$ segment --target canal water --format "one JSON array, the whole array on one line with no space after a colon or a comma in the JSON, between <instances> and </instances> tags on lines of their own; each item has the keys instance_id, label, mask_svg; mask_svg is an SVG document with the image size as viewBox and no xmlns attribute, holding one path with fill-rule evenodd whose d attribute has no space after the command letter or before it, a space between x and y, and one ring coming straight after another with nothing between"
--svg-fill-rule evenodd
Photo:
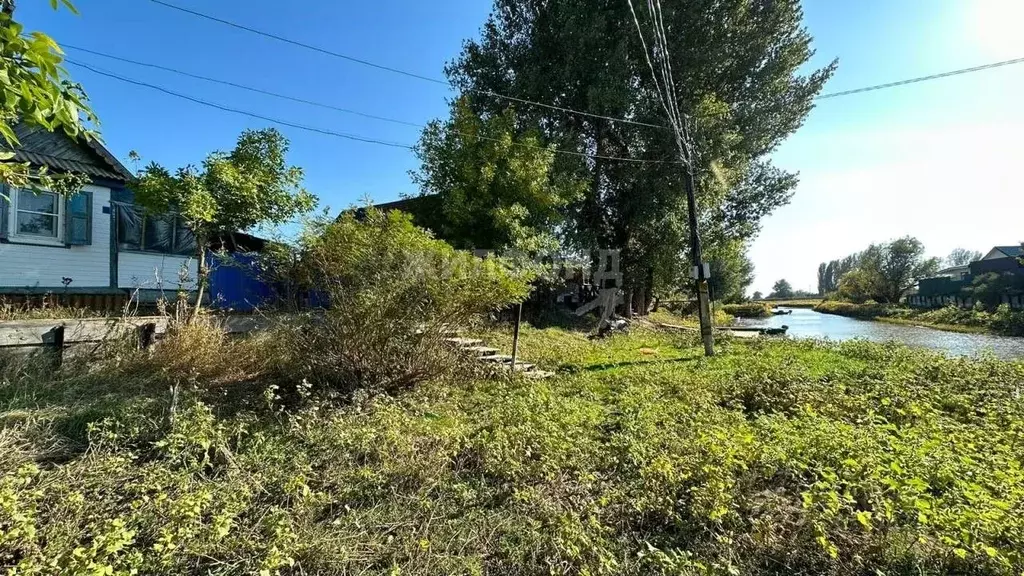
<instances>
[{"instance_id":1,"label":"canal water","mask_svg":"<svg viewBox=\"0 0 1024 576\"><path fill-rule=\"evenodd\" d=\"M1003 359L1024 359L1024 338L1009 337L983 334L968 334L949 332L923 327L859 320L837 315L819 313L809 309L793 308L790 315L773 316L766 319L737 319L738 324L756 326L778 327L788 325L788 337L826 339L837 341L859 338L881 342L893 340L912 346L930 348L950 355L973 356L985 352L990 352Z\"/></svg>"}]
</instances>

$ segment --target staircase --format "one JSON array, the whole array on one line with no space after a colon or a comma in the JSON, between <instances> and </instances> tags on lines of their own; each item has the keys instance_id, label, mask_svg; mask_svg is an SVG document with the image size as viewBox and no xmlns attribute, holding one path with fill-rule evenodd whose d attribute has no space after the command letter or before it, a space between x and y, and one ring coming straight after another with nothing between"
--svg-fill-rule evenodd
<instances>
[{"instance_id":1,"label":"staircase","mask_svg":"<svg viewBox=\"0 0 1024 576\"><path fill-rule=\"evenodd\" d=\"M535 365L517 360L512 366L512 356L501 354L499 349L485 346L482 340L476 339L456 337L445 338L445 342L455 347L480 362L498 365L521 373L524 377L532 379L543 379L551 377L554 373L537 369Z\"/></svg>"}]
</instances>

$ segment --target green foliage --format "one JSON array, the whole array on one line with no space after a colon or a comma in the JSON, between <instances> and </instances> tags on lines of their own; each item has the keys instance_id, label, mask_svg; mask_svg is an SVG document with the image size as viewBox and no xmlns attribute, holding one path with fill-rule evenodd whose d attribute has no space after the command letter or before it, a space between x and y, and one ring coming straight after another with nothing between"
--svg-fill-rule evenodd
<instances>
[{"instance_id":1,"label":"green foliage","mask_svg":"<svg viewBox=\"0 0 1024 576\"><path fill-rule=\"evenodd\" d=\"M747 255L747 247L745 243L737 241L731 241L712 245L705 252L705 260L710 262L711 276L709 283L712 297L716 300L728 303L740 302L744 300L747 288L754 282L754 268L753 264Z\"/></svg>"},{"instance_id":2,"label":"green foliage","mask_svg":"<svg viewBox=\"0 0 1024 576\"><path fill-rule=\"evenodd\" d=\"M743 318L762 318L772 316L772 308L770 304L763 302L748 302L750 303L732 304L726 304L720 307L724 312L732 316Z\"/></svg>"},{"instance_id":3,"label":"green foliage","mask_svg":"<svg viewBox=\"0 0 1024 576\"><path fill-rule=\"evenodd\" d=\"M152 163L142 170L133 186L137 202L153 212L162 213L173 210L182 216L199 237L210 239L217 233L249 230L263 224L280 224L312 209L316 198L301 188L302 169L285 164L289 143L276 129L246 130L241 135L231 153L214 152L204 160L202 171L188 165L172 173L157 163Z\"/></svg>"},{"instance_id":4,"label":"green foliage","mask_svg":"<svg viewBox=\"0 0 1024 576\"><path fill-rule=\"evenodd\" d=\"M819 312L853 317L867 320L882 319L893 322L904 322L919 325L926 325L945 330L971 332L986 331L1013 336L1024 336L1024 311L1013 310L1007 305L1000 305L992 312L987 312L983 306L973 309L964 309L953 305L933 310L921 310L876 303L872 301L860 303L837 301L824 301L813 308Z\"/></svg>"},{"instance_id":5,"label":"green foliage","mask_svg":"<svg viewBox=\"0 0 1024 576\"><path fill-rule=\"evenodd\" d=\"M894 240L889 243L871 246L862 256L859 268L867 273L872 280L875 299L892 303L898 303L905 293L913 287L919 279L932 275L938 270L940 262L939 258L926 258L924 245L918 240L909 236Z\"/></svg>"},{"instance_id":6,"label":"green foliage","mask_svg":"<svg viewBox=\"0 0 1024 576\"><path fill-rule=\"evenodd\" d=\"M818 292L822 295L832 294L840 289L840 284L843 277L848 273L857 268L861 254L857 253L841 259L819 264L818 275Z\"/></svg>"},{"instance_id":7,"label":"green foliage","mask_svg":"<svg viewBox=\"0 0 1024 576\"><path fill-rule=\"evenodd\" d=\"M680 113L693 119L698 159L696 167L702 231L710 244L721 241L748 241L757 232L760 218L787 202L796 184L795 176L771 166L767 155L802 123L834 65L802 75L799 71L811 57L810 36L802 26L802 13L798 0L752 3L747 0L699 0L685 3L663 3L664 28L672 30L668 40ZM482 117L499 116L508 105L498 94L657 125L665 125L664 113L627 3L619 0L496 0L480 39L467 42L459 60L447 68L449 78L470 98L469 103ZM562 155L555 163L555 173L585 180L586 194L571 206L566 231L579 247L622 248L626 287L635 293L677 289L688 275L687 253L689 246L686 204L680 167L672 162L631 163L603 158L585 159ZM516 109L519 126L542 127L546 142L561 149L600 156L653 160L673 160L679 157L671 131L592 118L541 107Z\"/></svg>"},{"instance_id":8,"label":"green foliage","mask_svg":"<svg viewBox=\"0 0 1024 576\"><path fill-rule=\"evenodd\" d=\"M907 236L885 243L873 244L865 251L851 256L841 261L834 261L823 268L819 267L819 287L824 289L823 294L837 292L840 298L859 303L872 299L881 302L897 304L909 290L915 286L918 280L931 276L938 271L941 261L937 258L926 258L924 245L915 238Z\"/></svg>"},{"instance_id":9,"label":"green foliage","mask_svg":"<svg viewBox=\"0 0 1024 576\"><path fill-rule=\"evenodd\" d=\"M555 154L543 144L539 132L517 133L514 111L510 109L485 120L476 115L463 97L453 102L450 119L445 122L433 121L425 128L416 151L422 163L421 169L414 175L424 194L437 195L440 199L440 213L431 227L456 248L515 249L530 253L549 253L558 245L553 232L561 220L564 207L582 194L582 182L570 176L552 174Z\"/></svg>"},{"instance_id":10,"label":"green foliage","mask_svg":"<svg viewBox=\"0 0 1024 576\"><path fill-rule=\"evenodd\" d=\"M397 396L363 394L340 406L314 395L292 403L261 372L279 347L279 335L221 342L194 327L167 337L175 352L201 346L210 356L198 375L182 374L171 353L122 350L51 374L2 373L0 390L0 565L19 574L571 574L966 574L1010 576L1024 568L1024 475L1019 448L1024 402L1018 393L1024 365L988 359L951 359L890 344L781 341L723 342L717 357L704 359L698 338L636 328L629 334L591 342L578 332L523 328L522 357L560 371L555 379L533 382L511 379L433 380ZM168 384L191 378L169 420ZM511 336L507 326L483 331L489 342L507 349Z\"/></svg>"},{"instance_id":11,"label":"green foliage","mask_svg":"<svg viewBox=\"0 0 1024 576\"><path fill-rule=\"evenodd\" d=\"M974 278L970 286L963 289L964 296L972 298L976 302L980 302L988 312L993 312L1002 302L1002 298L1008 296L1013 297L1024 294L1024 275L1008 272L983 274Z\"/></svg>"},{"instance_id":12,"label":"green foliage","mask_svg":"<svg viewBox=\"0 0 1024 576\"><path fill-rule=\"evenodd\" d=\"M88 98L80 85L71 81L62 65L63 53L54 40L41 32L24 33L24 28L4 9L0 14L0 181L17 188L40 187L61 193L77 192L87 182L82 176L66 175L51 175L46 170L34 171L26 164L8 162L14 155L9 151L20 145L13 128L20 121L40 126L50 131L59 130L73 138L92 138L97 136L87 129L86 123L97 124L97 119L87 104ZM60 0L69 11L76 12L69 0ZM51 1L52 9L58 9L58 2Z\"/></svg>"},{"instance_id":13,"label":"green foliage","mask_svg":"<svg viewBox=\"0 0 1024 576\"><path fill-rule=\"evenodd\" d=\"M476 317L524 300L529 293L531 276L496 258L478 259L468 252L458 251L413 225L410 216L398 211L383 212L370 208L361 222L351 213L308 234L303 243L302 267L312 286L327 297L331 303L323 318L313 318L311 324L295 331L288 344L299 375L313 384L347 392L357 389L392 390L401 389L447 372L452 364L452 347L444 341L450 330L463 326Z\"/></svg>"},{"instance_id":14,"label":"green foliage","mask_svg":"<svg viewBox=\"0 0 1024 576\"><path fill-rule=\"evenodd\" d=\"M231 152L214 152L205 158L201 171L192 166L181 167L173 173L155 162L143 169L131 186L135 193L136 202L150 212L159 214L175 212L181 215L196 237L196 255L199 262L200 301L208 276L204 257L210 240L221 234L248 230L261 225L277 225L285 223L296 216L310 211L316 204L316 197L300 187L303 174L300 168L286 165L289 141L275 129L243 131Z\"/></svg>"},{"instance_id":15,"label":"green foliage","mask_svg":"<svg viewBox=\"0 0 1024 576\"><path fill-rule=\"evenodd\" d=\"M794 292L790 283L784 279L779 279L773 286L772 292L768 298L785 299L794 297Z\"/></svg>"},{"instance_id":16,"label":"green foliage","mask_svg":"<svg viewBox=\"0 0 1024 576\"><path fill-rule=\"evenodd\" d=\"M949 267L965 266L973 262L981 260L984 256L982 252L978 251L973 251L962 248L956 248L947 256L943 263L944 266Z\"/></svg>"},{"instance_id":17,"label":"green foliage","mask_svg":"<svg viewBox=\"0 0 1024 576\"><path fill-rule=\"evenodd\" d=\"M837 295L841 298L858 304L862 304L873 297L875 284L874 278L870 272L863 269L857 268L844 274L838 285Z\"/></svg>"}]
</instances>

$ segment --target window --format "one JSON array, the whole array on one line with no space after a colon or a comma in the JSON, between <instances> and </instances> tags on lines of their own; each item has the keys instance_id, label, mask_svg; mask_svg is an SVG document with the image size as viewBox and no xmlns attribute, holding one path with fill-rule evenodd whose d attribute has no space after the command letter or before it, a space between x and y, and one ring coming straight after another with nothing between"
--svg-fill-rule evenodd
<instances>
[{"instance_id":1,"label":"window","mask_svg":"<svg viewBox=\"0 0 1024 576\"><path fill-rule=\"evenodd\" d=\"M16 235L20 235L52 239L56 241L60 240L60 231L61 203L58 194L47 192L35 192L27 190L18 190L15 206L15 224L14 231Z\"/></svg>"},{"instance_id":2,"label":"window","mask_svg":"<svg viewBox=\"0 0 1024 576\"><path fill-rule=\"evenodd\" d=\"M174 214L162 215L144 215L134 206L126 204L116 204L118 246L121 250L154 252L167 254L194 255L196 246L194 234L187 228L182 218Z\"/></svg>"}]
</instances>

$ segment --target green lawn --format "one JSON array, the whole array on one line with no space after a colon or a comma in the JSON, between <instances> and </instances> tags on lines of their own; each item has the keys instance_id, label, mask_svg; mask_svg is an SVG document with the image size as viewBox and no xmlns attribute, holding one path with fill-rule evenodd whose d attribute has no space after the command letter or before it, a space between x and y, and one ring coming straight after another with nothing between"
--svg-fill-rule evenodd
<instances>
[{"instance_id":1,"label":"green lawn","mask_svg":"<svg viewBox=\"0 0 1024 576\"><path fill-rule=\"evenodd\" d=\"M519 356L559 374L542 381L464 375L428 383L395 397L360 393L348 400L327 398L299 387L268 387L258 374L272 338L219 345L220 356L197 368L165 350L152 359L115 351L86 369L72 364L55 377L27 374L7 365L0 382L0 568L16 573L141 574L1019 574L1024 568L1024 365L991 360L952 360L898 346L852 342L831 345L786 341L719 341L717 358L704 359L696 336L634 327L629 334L592 342L575 330L524 327ZM511 329L481 329L489 344L511 351ZM183 382L173 423L168 417L170 381Z\"/></svg>"}]
</instances>

